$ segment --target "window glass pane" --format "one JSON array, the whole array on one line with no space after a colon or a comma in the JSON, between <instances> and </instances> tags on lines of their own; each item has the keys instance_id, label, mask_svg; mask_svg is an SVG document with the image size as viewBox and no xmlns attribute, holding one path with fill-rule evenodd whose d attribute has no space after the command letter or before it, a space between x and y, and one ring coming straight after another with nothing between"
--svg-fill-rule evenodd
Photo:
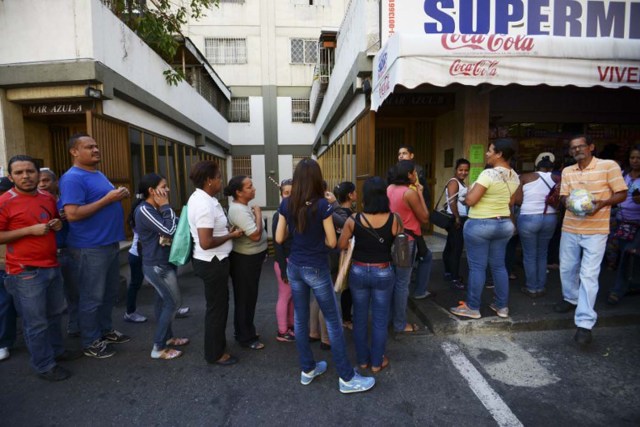
<instances>
[{"instance_id":1,"label":"window glass pane","mask_svg":"<svg viewBox=\"0 0 640 427\"><path fill-rule=\"evenodd\" d=\"M291 39L291 63L298 64L304 63L304 41L301 39Z\"/></svg>"},{"instance_id":2,"label":"window glass pane","mask_svg":"<svg viewBox=\"0 0 640 427\"><path fill-rule=\"evenodd\" d=\"M157 138L158 168L157 173L168 179L166 147L166 140L162 138Z\"/></svg>"},{"instance_id":3,"label":"window glass pane","mask_svg":"<svg viewBox=\"0 0 640 427\"><path fill-rule=\"evenodd\" d=\"M130 128L129 132L129 136L131 155L132 178L133 180L133 192L136 192L142 175L142 159L141 136L141 132L134 128Z\"/></svg>"},{"instance_id":4,"label":"window glass pane","mask_svg":"<svg viewBox=\"0 0 640 427\"><path fill-rule=\"evenodd\" d=\"M178 183L176 167L175 163L175 153L174 149L177 144L173 144L171 141L167 141L167 157L169 165L168 173L167 177L169 182L168 184L170 188L171 193L170 202L174 210L178 211L181 207L183 203L183 198Z\"/></svg>"},{"instance_id":5,"label":"window glass pane","mask_svg":"<svg viewBox=\"0 0 640 427\"><path fill-rule=\"evenodd\" d=\"M155 137L148 133L144 133L144 158L145 156L144 174L156 172L156 153L154 147Z\"/></svg>"},{"instance_id":6,"label":"window glass pane","mask_svg":"<svg viewBox=\"0 0 640 427\"><path fill-rule=\"evenodd\" d=\"M314 64L317 62L317 58L318 44L315 40L306 40L305 43L305 60L304 62L308 64Z\"/></svg>"}]
</instances>

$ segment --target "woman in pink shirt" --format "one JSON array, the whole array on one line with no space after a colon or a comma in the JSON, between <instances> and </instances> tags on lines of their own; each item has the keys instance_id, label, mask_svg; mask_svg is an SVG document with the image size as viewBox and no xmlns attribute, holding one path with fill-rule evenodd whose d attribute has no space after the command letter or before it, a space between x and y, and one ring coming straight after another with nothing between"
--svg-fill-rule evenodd
<instances>
[{"instance_id":1,"label":"woman in pink shirt","mask_svg":"<svg viewBox=\"0 0 640 427\"><path fill-rule=\"evenodd\" d=\"M389 199L391 211L399 215L412 244L412 253L418 257L418 262L416 274L416 294L415 299L425 298L431 295L426 289L427 282L429 278L432 254L426 247L421 231L421 224L428 224L429 215L423 195L422 186L419 182L413 161L401 160L392 170L389 177L390 184L387 188L387 195ZM406 311L412 267L401 267L395 266L395 273L396 277L394 289L392 308L392 324L395 332L416 332L419 326L415 324L408 324L406 320ZM409 186L415 186L415 190Z\"/></svg>"}]
</instances>

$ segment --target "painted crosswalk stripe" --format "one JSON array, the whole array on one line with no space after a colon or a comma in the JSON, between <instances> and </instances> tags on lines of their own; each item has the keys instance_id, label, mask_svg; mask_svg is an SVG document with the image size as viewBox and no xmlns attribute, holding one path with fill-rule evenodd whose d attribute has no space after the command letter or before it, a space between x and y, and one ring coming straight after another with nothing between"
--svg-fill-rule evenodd
<instances>
[{"instance_id":1,"label":"painted crosswalk stripe","mask_svg":"<svg viewBox=\"0 0 640 427\"><path fill-rule=\"evenodd\" d=\"M491 387L480 373L466 357L457 345L449 342L444 342L441 347L456 368L468 383L471 389L481 402L493 416L499 426L503 426L514 427L523 425L497 393Z\"/></svg>"}]
</instances>

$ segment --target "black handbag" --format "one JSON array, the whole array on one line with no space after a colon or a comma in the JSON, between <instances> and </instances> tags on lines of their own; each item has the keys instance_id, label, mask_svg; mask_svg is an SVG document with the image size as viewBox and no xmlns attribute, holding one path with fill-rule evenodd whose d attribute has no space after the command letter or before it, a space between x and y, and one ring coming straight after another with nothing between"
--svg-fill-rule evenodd
<instances>
[{"instance_id":1,"label":"black handbag","mask_svg":"<svg viewBox=\"0 0 640 427\"><path fill-rule=\"evenodd\" d=\"M445 229L449 229L455 223L455 219L454 215L446 211L446 204L439 209L438 208L439 204L444 196L446 189L446 184L439 198L430 215L430 222L435 225L441 228ZM447 203L457 195L457 193L447 200Z\"/></svg>"}]
</instances>

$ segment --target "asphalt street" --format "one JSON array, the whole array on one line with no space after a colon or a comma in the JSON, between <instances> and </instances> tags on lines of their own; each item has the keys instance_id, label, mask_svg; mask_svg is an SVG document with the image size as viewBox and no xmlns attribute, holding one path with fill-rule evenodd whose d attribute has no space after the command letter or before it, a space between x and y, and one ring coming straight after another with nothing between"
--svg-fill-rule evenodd
<instances>
[{"instance_id":1,"label":"asphalt street","mask_svg":"<svg viewBox=\"0 0 640 427\"><path fill-rule=\"evenodd\" d=\"M637 368L640 351L640 326L604 327L594 329L594 342L588 350L578 349L572 340L573 330L487 334L462 334L435 336L427 332L389 340L387 353L392 365L377 375L377 385L367 393L343 395L338 392L338 380L329 351L320 350L318 344L312 344L316 358L329 361L329 371L306 387L300 384L295 344L276 342L275 318L276 285L271 262L268 258L263 270L256 325L266 345L262 351L243 349L230 340L231 351L240 358L240 363L231 367L210 366L203 361L203 331L204 295L201 282L188 272L180 277L185 303L192 308L190 317L174 321L175 336L186 336L192 339L183 356L173 361L150 360L154 319L142 325L122 321L124 306L120 303L114 310L115 327L134 337L131 342L119 345L115 357L102 360L83 358L63 364L75 374L68 381L49 383L35 377L28 364L28 354L21 337L9 360L0 363L0 426L75 425L181 425L188 426L305 425L402 426L406 425L467 426L524 425L640 426L640 372ZM139 295L139 311L151 316L154 290L146 284ZM78 339L67 339L69 347L79 347ZM351 339L347 331L347 341L354 361ZM231 339L233 332L230 320L227 337Z\"/></svg>"}]
</instances>

